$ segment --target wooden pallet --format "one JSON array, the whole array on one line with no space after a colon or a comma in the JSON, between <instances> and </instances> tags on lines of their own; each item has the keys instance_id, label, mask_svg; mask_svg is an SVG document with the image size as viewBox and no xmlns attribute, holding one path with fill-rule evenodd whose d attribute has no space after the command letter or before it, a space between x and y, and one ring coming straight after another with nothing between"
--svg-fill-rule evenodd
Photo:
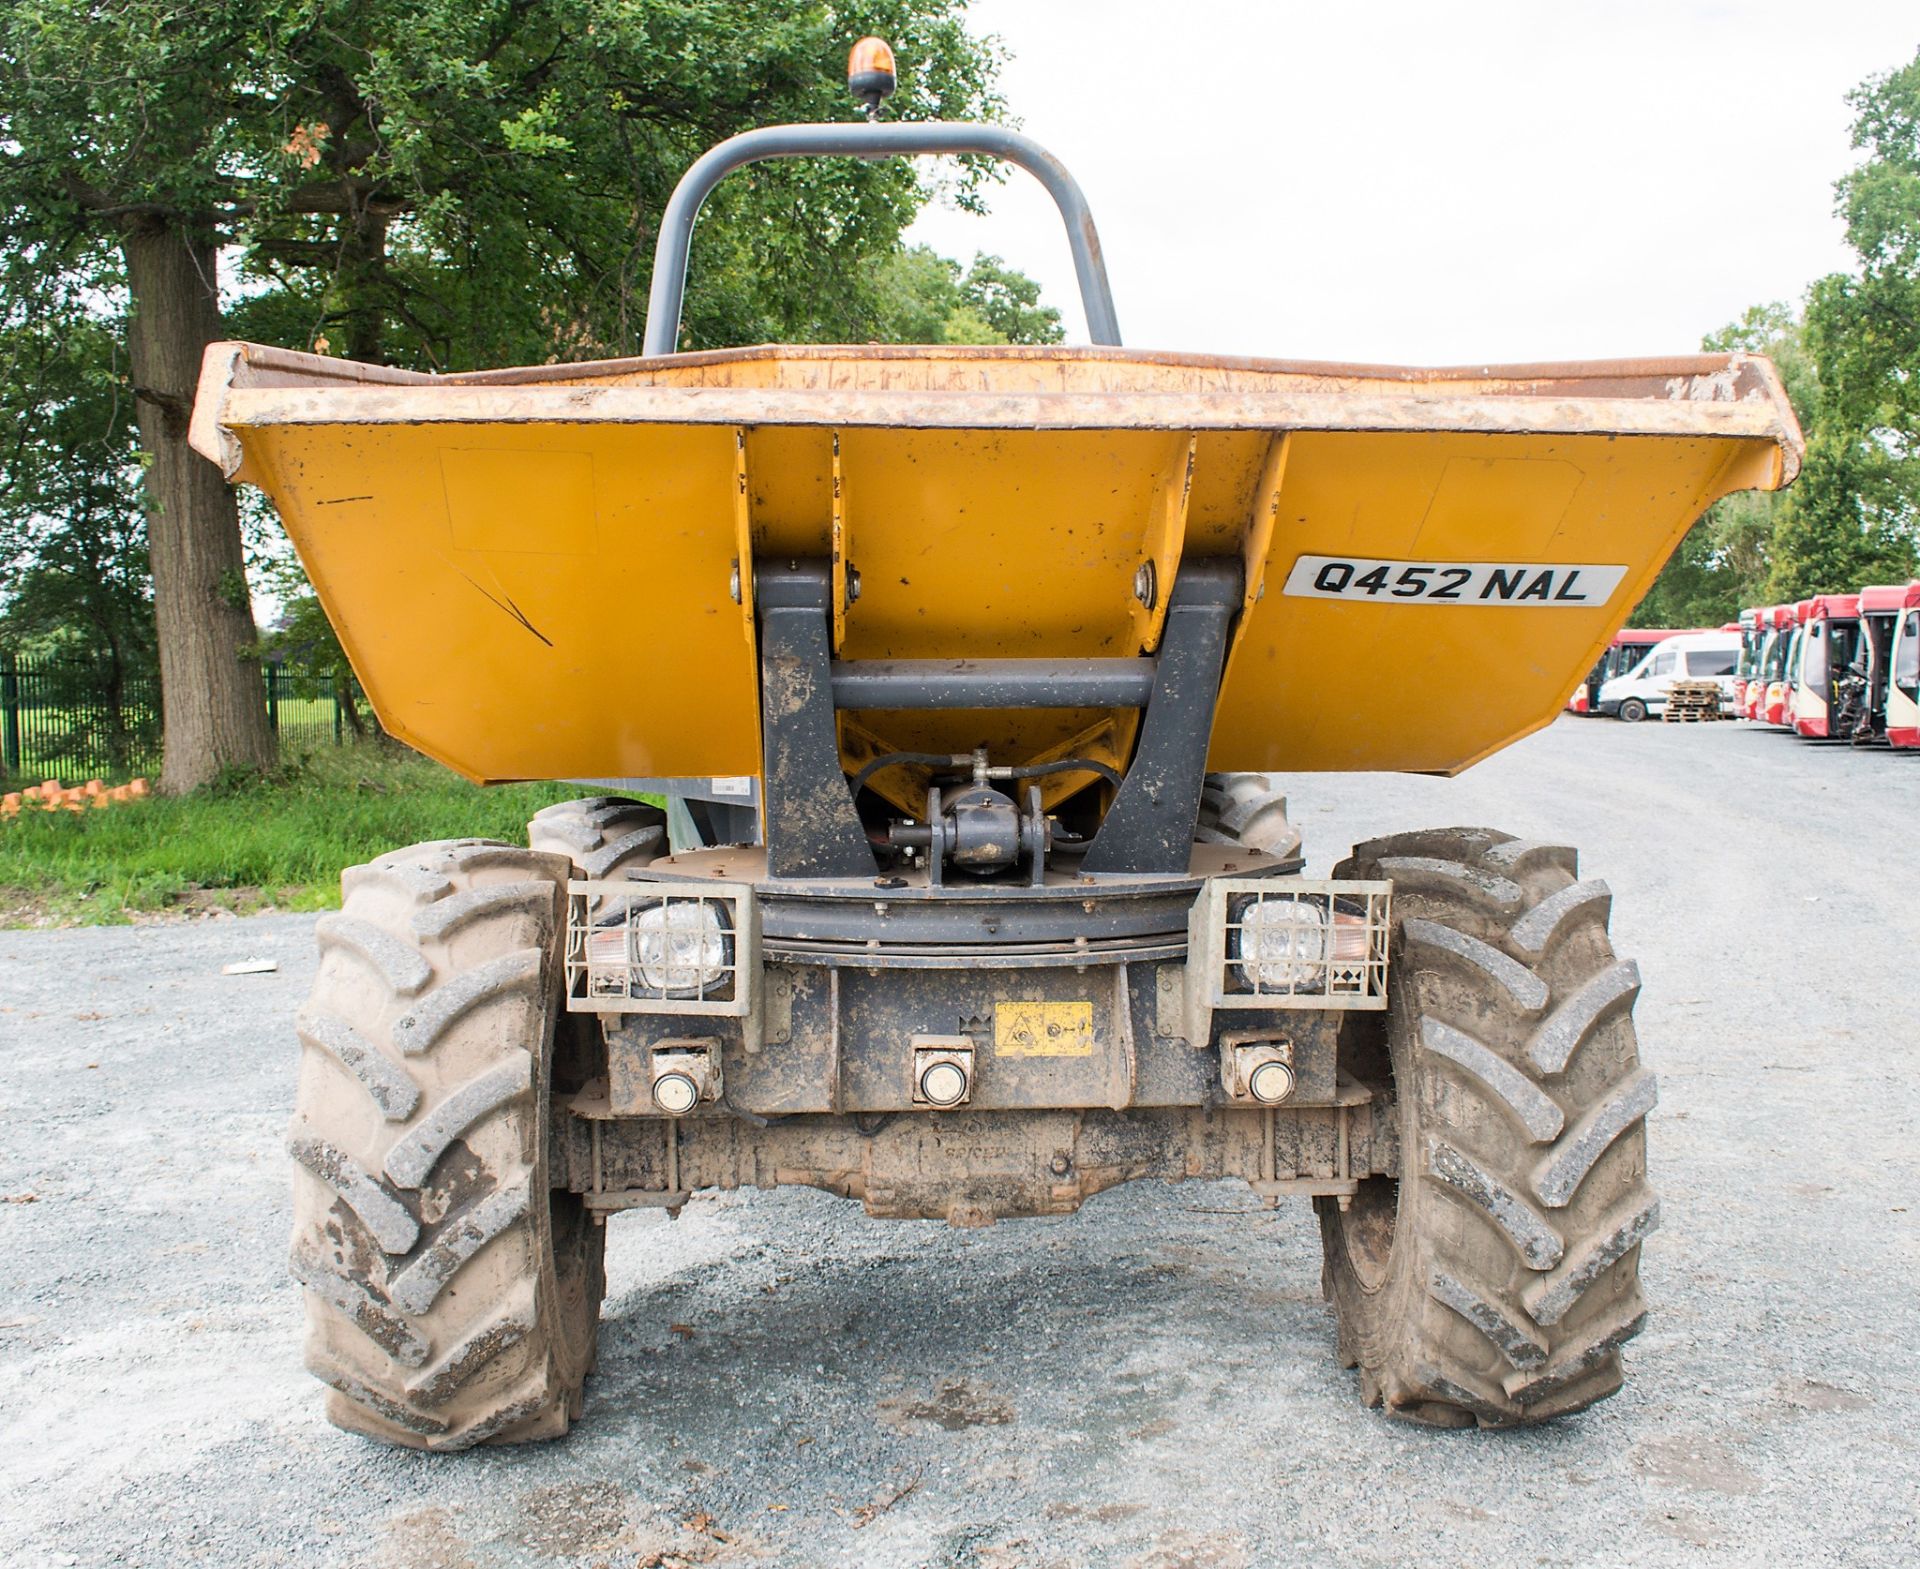
<instances>
[{"instance_id":1,"label":"wooden pallet","mask_svg":"<svg viewBox=\"0 0 1920 1569\"><path fill-rule=\"evenodd\" d=\"M1717 682L1709 680L1675 682L1668 692L1664 717L1667 722L1674 723L1718 721L1721 717L1722 693Z\"/></svg>"}]
</instances>

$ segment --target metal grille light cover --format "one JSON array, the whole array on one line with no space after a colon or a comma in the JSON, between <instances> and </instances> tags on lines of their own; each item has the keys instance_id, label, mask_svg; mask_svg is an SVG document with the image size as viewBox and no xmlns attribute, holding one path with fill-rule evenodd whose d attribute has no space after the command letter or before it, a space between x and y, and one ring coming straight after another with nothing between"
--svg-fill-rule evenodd
<instances>
[{"instance_id":1,"label":"metal grille light cover","mask_svg":"<svg viewBox=\"0 0 1920 1569\"><path fill-rule=\"evenodd\" d=\"M1268 877L1212 879L1195 905L1190 934L1189 986L1202 986L1209 1008L1381 1009L1385 1007L1391 884L1384 881L1338 881Z\"/></svg>"},{"instance_id":2,"label":"metal grille light cover","mask_svg":"<svg viewBox=\"0 0 1920 1569\"><path fill-rule=\"evenodd\" d=\"M575 1012L647 1013L743 1017L751 1011L758 969L758 929L749 885L708 882L569 881L566 958L567 1008Z\"/></svg>"}]
</instances>

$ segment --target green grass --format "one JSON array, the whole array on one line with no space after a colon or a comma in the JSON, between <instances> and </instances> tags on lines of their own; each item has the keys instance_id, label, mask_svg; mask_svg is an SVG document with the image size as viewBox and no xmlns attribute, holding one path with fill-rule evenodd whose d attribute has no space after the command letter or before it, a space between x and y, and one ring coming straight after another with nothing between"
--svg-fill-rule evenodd
<instances>
[{"instance_id":1,"label":"green grass","mask_svg":"<svg viewBox=\"0 0 1920 1569\"><path fill-rule=\"evenodd\" d=\"M586 792L564 782L478 788L437 764L392 745L323 746L270 779L169 799L152 798L85 814L28 812L0 822L0 925L95 924L126 921L143 912L188 911L216 905L240 911L321 909L339 904L339 870L417 840L477 836L524 844L525 822L539 808Z\"/></svg>"}]
</instances>

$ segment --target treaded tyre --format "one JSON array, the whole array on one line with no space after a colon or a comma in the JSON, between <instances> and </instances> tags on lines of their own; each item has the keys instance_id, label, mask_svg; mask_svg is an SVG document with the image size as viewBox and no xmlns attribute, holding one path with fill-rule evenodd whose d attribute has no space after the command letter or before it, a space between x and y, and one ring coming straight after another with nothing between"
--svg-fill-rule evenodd
<instances>
[{"instance_id":1,"label":"treaded tyre","mask_svg":"<svg viewBox=\"0 0 1920 1569\"><path fill-rule=\"evenodd\" d=\"M1242 772L1209 774L1205 777L1195 837L1198 842L1240 845L1264 851L1284 860L1299 854L1301 835L1288 819L1286 797L1273 774Z\"/></svg>"},{"instance_id":2,"label":"treaded tyre","mask_svg":"<svg viewBox=\"0 0 1920 1569\"><path fill-rule=\"evenodd\" d=\"M580 1411L583 1381L592 1364L603 1283L604 1233L574 1194L551 1187L549 1118L561 980L556 960L568 863L554 856L482 840L419 844L343 873L344 908L319 920L320 971L298 1027L303 1052L289 1149L296 1163L292 1273L307 1289L307 1367L331 1388L326 1413L337 1426L399 1445L438 1450L560 1437Z\"/></svg>"},{"instance_id":3,"label":"treaded tyre","mask_svg":"<svg viewBox=\"0 0 1920 1569\"><path fill-rule=\"evenodd\" d=\"M1650 714L1645 702L1637 698L1628 698L1621 703L1618 716L1621 721L1629 723L1637 723L1645 721Z\"/></svg>"},{"instance_id":4,"label":"treaded tyre","mask_svg":"<svg viewBox=\"0 0 1920 1569\"><path fill-rule=\"evenodd\" d=\"M1399 1179L1369 1178L1344 1212L1334 1199L1317 1199L1325 1253L1324 1288L1336 1311L1341 1365L1358 1368L1363 1399L1397 1417L1445 1427L1524 1425L1581 1409L1621 1387L1620 1349L1646 1319L1638 1278L1640 1243L1658 1224L1659 1204L1647 1184L1644 1119L1655 1102L1655 1079L1639 1068L1631 1010L1641 984L1635 964L1614 958L1607 931L1611 895L1604 882L1578 880L1575 851L1486 830L1454 829L1399 835L1359 845L1335 876L1391 879L1394 891L1387 1011L1353 1014L1342 1042L1342 1069L1397 1101L1401 1131Z\"/></svg>"},{"instance_id":5,"label":"treaded tyre","mask_svg":"<svg viewBox=\"0 0 1920 1569\"><path fill-rule=\"evenodd\" d=\"M623 796L595 796L557 804L539 811L528 824L529 844L534 849L568 857L580 878L592 880L619 879L629 867L644 864L667 852L666 816L660 809Z\"/></svg>"}]
</instances>

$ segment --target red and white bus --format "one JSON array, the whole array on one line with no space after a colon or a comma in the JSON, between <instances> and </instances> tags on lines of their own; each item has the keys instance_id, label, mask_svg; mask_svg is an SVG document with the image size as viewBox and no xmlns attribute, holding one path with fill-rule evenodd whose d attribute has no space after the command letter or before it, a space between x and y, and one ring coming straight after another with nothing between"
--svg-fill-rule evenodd
<instances>
[{"instance_id":1,"label":"red and white bus","mask_svg":"<svg viewBox=\"0 0 1920 1569\"><path fill-rule=\"evenodd\" d=\"M1897 748L1920 748L1920 581L1907 586L1898 610L1890 659L1885 711L1885 733L1890 744Z\"/></svg>"},{"instance_id":2,"label":"red and white bus","mask_svg":"<svg viewBox=\"0 0 1920 1569\"><path fill-rule=\"evenodd\" d=\"M1886 735L1891 686L1890 673L1895 641L1904 611L1920 601L1920 582L1864 586L1859 593L1859 629L1852 661L1836 686L1837 701L1832 733L1849 736L1856 744L1867 744Z\"/></svg>"},{"instance_id":3,"label":"red and white bus","mask_svg":"<svg viewBox=\"0 0 1920 1569\"><path fill-rule=\"evenodd\" d=\"M1737 621L1741 643L1733 680L1733 711L1737 716L1747 717L1747 691L1754 679L1765 634L1761 619L1765 613L1761 608L1754 607L1741 610Z\"/></svg>"},{"instance_id":4,"label":"red and white bus","mask_svg":"<svg viewBox=\"0 0 1920 1569\"><path fill-rule=\"evenodd\" d=\"M1794 728L1803 738L1830 739L1838 685L1855 657L1860 630L1860 595L1820 595L1804 603L1790 704Z\"/></svg>"},{"instance_id":5,"label":"red and white bus","mask_svg":"<svg viewBox=\"0 0 1920 1569\"><path fill-rule=\"evenodd\" d=\"M1759 723L1781 726L1786 725L1785 712L1787 692L1786 676L1797 620L1797 606L1789 603L1768 607L1761 612L1765 629L1757 675L1749 684L1746 716Z\"/></svg>"},{"instance_id":6,"label":"red and white bus","mask_svg":"<svg viewBox=\"0 0 1920 1569\"><path fill-rule=\"evenodd\" d=\"M1791 620L1785 652L1782 678L1779 684L1780 698L1776 708L1773 685L1769 687L1769 720L1790 731L1795 729L1795 698L1799 677L1804 630L1811 615L1813 600L1807 599L1790 606Z\"/></svg>"}]
</instances>

